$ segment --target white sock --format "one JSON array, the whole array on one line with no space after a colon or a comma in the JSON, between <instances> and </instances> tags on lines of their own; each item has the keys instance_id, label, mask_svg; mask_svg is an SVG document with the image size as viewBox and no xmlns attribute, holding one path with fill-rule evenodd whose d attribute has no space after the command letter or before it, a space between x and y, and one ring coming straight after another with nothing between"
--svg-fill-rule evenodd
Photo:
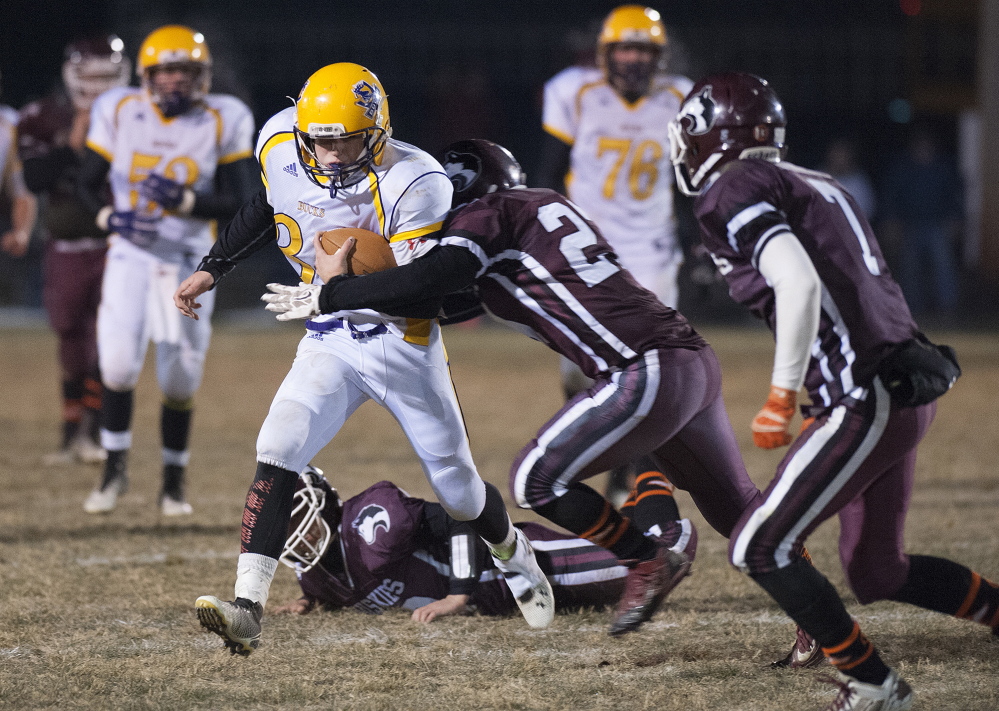
<instances>
[{"instance_id":1,"label":"white sock","mask_svg":"<svg viewBox=\"0 0 999 711\"><path fill-rule=\"evenodd\" d=\"M259 554L249 553L241 553L238 558L235 588L235 597L248 599L260 604L261 608L265 607L269 593L269 588L277 568L278 563L276 559Z\"/></svg>"}]
</instances>

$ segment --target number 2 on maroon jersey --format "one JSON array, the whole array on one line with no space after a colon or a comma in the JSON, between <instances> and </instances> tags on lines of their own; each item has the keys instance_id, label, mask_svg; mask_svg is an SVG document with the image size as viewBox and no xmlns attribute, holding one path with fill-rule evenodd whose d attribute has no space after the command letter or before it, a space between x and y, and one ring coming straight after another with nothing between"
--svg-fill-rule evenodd
<instances>
[{"instance_id":1,"label":"number 2 on maroon jersey","mask_svg":"<svg viewBox=\"0 0 999 711\"><path fill-rule=\"evenodd\" d=\"M590 287L598 284L620 270L618 266L609 261L604 254L599 255L595 261L589 261L583 252L583 248L597 244L597 236L585 221L565 203L553 202L538 208L538 220L546 230L550 233L567 226L561 218L567 218L577 230L562 237L559 244L560 250L581 280Z\"/></svg>"}]
</instances>

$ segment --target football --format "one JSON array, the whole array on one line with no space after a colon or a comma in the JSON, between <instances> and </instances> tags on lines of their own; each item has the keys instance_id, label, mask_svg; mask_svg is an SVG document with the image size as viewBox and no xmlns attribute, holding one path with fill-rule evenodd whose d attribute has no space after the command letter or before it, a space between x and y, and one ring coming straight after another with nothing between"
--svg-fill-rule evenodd
<instances>
[{"instance_id":1,"label":"football","mask_svg":"<svg viewBox=\"0 0 999 711\"><path fill-rule=\"evenodd\" d=\"M378 272L396 266L396 262L391 248L385 237L372 231L358 228L338 228L320 233L320 241L324 250L329 254L334 254L343 244L348 237L355 237L356 243L348 256L347 263L348 273L352 275L363 275Z\"/></svg>"}]
</instances>

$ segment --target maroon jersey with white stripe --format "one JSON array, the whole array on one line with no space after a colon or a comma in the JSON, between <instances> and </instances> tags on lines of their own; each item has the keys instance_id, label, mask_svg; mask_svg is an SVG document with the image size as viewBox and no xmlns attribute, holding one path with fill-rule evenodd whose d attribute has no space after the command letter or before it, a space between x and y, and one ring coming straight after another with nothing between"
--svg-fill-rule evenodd
<instances>
[{"instance_id":1,"label":"maroon jersey with white stripe","mask_svg":"<svg viewBox=\"0 0 999 711\"><path fill-rule=\"evenodd\" d=\"M663 304L622 268L610 246L576 206L554 191L543 189L517 189L487 195L455 213L445 225L442 243L472 250L482 265L476 283L482 303L493 315L512 323L573 361L590 377L631 363L643 352L663 348L702 349L706 344L681 314Z\"/></svg>"},{"instance_id":2,"label":"maroon jersey with white stripe","mask_svg":"<svg viewBox=\"0 0 999 711\"><path fill-rule=\"evenodd\" d=\"M804 383L814 403L808 414L816 414L832 406L863 400L881 361L893 345L910 340L918 330L898 285L892 278L870 226L851 196L831 176L783 162L750 159L734 161L696 198L694 210L702 229L702 240L728 284L731 296L775 329L775 294L758 269L758 256L771 237L791 231L808 254L822 282L821 321Z\"/></svg>"}]
</instances>

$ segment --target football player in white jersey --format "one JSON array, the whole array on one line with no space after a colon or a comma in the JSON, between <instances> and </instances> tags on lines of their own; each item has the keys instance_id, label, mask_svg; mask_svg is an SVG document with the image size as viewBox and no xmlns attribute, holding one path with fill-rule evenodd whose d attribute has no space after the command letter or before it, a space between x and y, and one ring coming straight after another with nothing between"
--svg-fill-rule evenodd
<instances>
[{"instance_id":1,"label":"football player in white jersey","mask_svg":"<svg viewBox=\"0 0 999 711\"><path fill-rule=\"evenodd\" d=\"M545 84L543 111L544 144L534 186L555 189L583 208L616 252L622 266L666 305L676 309L679 300L678 273L684 257L676 235L667 125L674 118L693 83L686 77L662 73L668 36L658 11L639 5L621 5L609 13L603 24L597 41L597 67L569 66ZM562 385L568 398L591 385L578 368L565 358L561 360ZM607 495L618 505L630 489L629 472L617 471L612 474Z\"/></svg>"},{"instance_id":2,"label":"football player in white jersey","mask_svg":"<svg viewBox=\"0 0 999 711\"><path fill-rule=\"evenodd\" d=\"M102 479L83 505L86 513L110 512L128 485L127 457L132 441L131 425L134 391L150 340L156 344L156 366L159 385L164 397L161 412L163 482L159 505L164 516L185 515L192 511L184 495L184 475L188 460L193 396L200 383L211 331L209 318L196 322L179 318L171 300L177 285L194 271L200 256L213 244L216 220L228 220L260 184L252 154L254 123L249 107L233 96L209 93L212 60L203 36L190 28L172 25L159 28L144 39L136 65L142 88L120 87L104 93L95 101L77 186L79 196L96 216L97 225L111 232L97 325L99 363L103 384L101 443L108 455ZM112 204L105 204L105 181L110 183ZM214 301L211 294L205 301L205 314L210 315Z\"/></svg>"},{"instance_id":3,"label":"football player in white jersey","mask_svg":"<svg viewBox=\"0 0 999 711\"><path fill-rule=\"evenodd\" d=\"M257 470L246 501L233 603L208 595L197 598L196 607L202 626L220 635L231 652L247 656L260 644L260 621L288 528L298 473L330 442L347 418L364 402L371 399L389 410L400 424L421 461L428 481L447 513L470 526L489 546L530 626L546 627L554 617L553 589L538 566L528 539L512 526L498 489L482 481L474 465L436 320L396 318L370 310L339 312L310 319L292 367L276 394L257 440ZM197 270L176 292L175 304L191 318L220 277L269 239L276 239L312 299L317 299L322 283L315 271L318 232L335 228L363 228L386 238L399 265L407 263L431 250L451 205L452 185L440 164L424 151L392 138L384 89L373 73L358 64L338 63L321 68L305 83L295 105L271 117L260 133L255 151L266 186L231 222ZM292 287L270 285L274 298Z\"/></svg>"},{"instance_id":4,"label":"football player in white jersey","mask_svg":"<svg viewBox=\"0 0 999 711\"><path fill-rule=\"evenodd\" d=\"M21 257L27 252L29 241L37 216L37 199L27 188L24 180L22 166L17 149L17 131L15 123L8 120L4 115L0 115L0 196L10 203L10 228L0 235L0 249L14 257Z\"/></svg>"}]
</instances>

